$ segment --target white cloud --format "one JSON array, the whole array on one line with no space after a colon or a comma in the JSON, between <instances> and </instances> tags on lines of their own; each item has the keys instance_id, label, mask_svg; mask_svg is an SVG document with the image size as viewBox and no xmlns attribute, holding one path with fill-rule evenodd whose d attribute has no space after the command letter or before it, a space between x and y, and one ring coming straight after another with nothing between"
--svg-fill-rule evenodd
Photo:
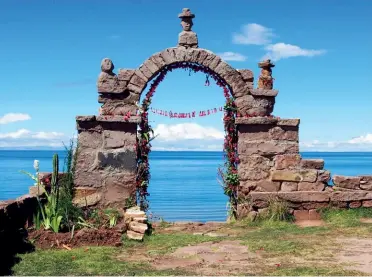
<instances>
[{"instance_id":1,"label":"white cloud","mask_svg":"<svg viewBox=\"0 0 372 277\"><path fill-rule=\"evenodd\" d=\"M303 49L298 46L284 43L280 42L281 43L271 44L266 46L265 49L267 52L263 59L267 59L268 58L274 61L279 61L277 60L293 57L303 56L306 57L311 57L321 55L325 53L326 52L325 50L321 50Z\"/></svg>"},{"instance_id":2,"label":"white cloud","mask_svg":"<svg viewBox=\"0 0 372 277\"><path fill-rule=\"evenodd\" d=\"M245 61L247 59L246 56L243 55L239 53L229 52L224 52L222 53L216 54L219 56L224 60L227 61Z\"/></svg>"},{"instance_id":3,"label":"white cloud","mask_svg":"<svg viewBox=\"0 0 372 277\"><path fill-rule=\"evenodd\" d=\"M362 144L360 143L367 144L371 144L372 142L372 134L365 134L367 135L363 135L358 137L352 138L352 139L348 141L348 143L353 144Z\"/></svg>"},{"instance_id":4,"label":"white cloud","mask_svg":"<svg viewBox=\"0 0 372 277\"><path fill-rule=\"evenodd\" d=\"M345 141L333 141L323 142L316 140L309 142L300 142L301 151L358 151L372 151L372 134L368 134L364 135Z\"/></svg>"},{"instance_id":5,"label":"white cloud","mask_svg":"<svg viewBox=\"0 0 372 277\"><path fill-rule=\"evenodd\" d=\"M172 124L168 125L164 124L159 124L154 130L155 135L159 135L152 141L153 150L164 151L222 151L223 147L224 132L212 127L204 127L195 123L182 123L180 124Z\"/></svg>"},{"instance_id":6,"label":"white cloud","mask_svg":"<svg viewBox=\"0 0 372 277\"><path fill-rule=\"evenodd\" d=\"M24 137L26 137L32 133L28 130L24 129L21 129L15 132L4 133L0 133L0 139L4 139L8 138L12 139L16 139Z\"/></svg>"},{"instance_id":7,"label":"white cloud","mask_svg":"<svg viewBox=\"0 0 372 277\"><path fill-rule=\"evenodd\" d=\"M182 123L180 124L169 125L163 124L159 124L154 130L155 135L158 135L157 139L165 141L190 140L208 140L223 139L225 133L212 127L204 127L195 123Z\"/></svg>"},{"instance_id":8,"label":"white cloud","mask_svg":"<svg viewBox=\"0 0 372 277\"><path fill-rule=\"evenodd\" d=\"M31 119L30 115L22 113L8 113L3 116L0 117L0 124L7 124L15 122L20 121L30 120Z\"/></svg>"},{"instance_id":9,"label":"white cloud","mask_svg":"<svg viewBox=\"0 0 372 277\"><path fill-rule=\"evenodd\" d=\"M62 133L56 132L33 132L29 130L25 129L21 129L14 132L4 133L0 133L0 147L37 147L41 146L58 147L62 147L63 145L62 141L66 142L67 140L66 136Z\"/></svg>"},{"instance_id":10,"label":"white cloud","mask_svg":"<svg viewBox=\"0 0 372 277\"><path fill-rule=\"evenodd\" d=\"M233 43L237 44L254 45L265 45L271 42L271 38L275 36L272 30L272 29L263 26L255 23L251 23L251 24L244 25L242 28L242 32L240 33L234 33L233 36Z\"/></svg>"}]
</instances>

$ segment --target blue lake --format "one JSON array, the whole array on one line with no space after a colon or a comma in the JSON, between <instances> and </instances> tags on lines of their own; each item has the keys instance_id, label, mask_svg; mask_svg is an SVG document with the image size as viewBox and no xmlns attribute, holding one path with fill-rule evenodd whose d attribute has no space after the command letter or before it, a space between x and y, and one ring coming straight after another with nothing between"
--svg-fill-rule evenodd
<instances>
[{"instance_id":1,"label":"blue lake","mask_svg":"<svg viewBox=\"0 0 372 277\"><path fill-rule=\"evenodd\" d=\"M223 164L223 152L171 152L153 151L150 156L152 177L149 189L150 195L149 199L151 211L155 216L161 217L168 221L225 221L227 213L226 205L227 199L223 193L221 185L217 182L217 168ZM24 151L14 151L2 150L0 154L0 200L12 199L28 193L28 187L32 185L32 180L18 171L22 169L33 173L33 161L36 159L40 160L40 171L52 171L52 157L55 151L38 151L34 150ZM372 174L372 152L343 153L327 152L305 152L300 154L305 158L321 158L325 160L325 167L334 174L351 175ZM58 151L62 164L65 155L65 151Z\"/></svg>"}]
</instances>

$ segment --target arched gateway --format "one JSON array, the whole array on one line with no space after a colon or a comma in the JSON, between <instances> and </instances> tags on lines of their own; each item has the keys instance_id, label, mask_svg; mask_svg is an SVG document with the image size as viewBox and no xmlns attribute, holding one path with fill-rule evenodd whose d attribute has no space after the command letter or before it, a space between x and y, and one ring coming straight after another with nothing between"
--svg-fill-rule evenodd
<instances>
[{"instance_id":1,"label":"arched gateway","mask_svg":"<svg viewBox=\"0 0 372 277\"><path fill-rule=\"evenodd\" d=\"M236 153L228 153L235 164L238 181L235 185L237 215L241 217L247 214L247 210L262 208L259 204L252 206L251 192L261 192L297 191L300 185L314 191L313 187L325 185L329 178L329 172L323 171L321 167L302 169L299 151L298 137L299 119L281 119L271 116L278 91L273 89L270 60L260 63L261 73L258 83L258 89L254 88L252 71L245 69L236 70L212 52L198 47L198 37L191 29L194 16L189 9L184 9L179 16L183 30L179 35L178 46L166 49L153 55L136 69L120 69L116 75L113 71L115 67L110 59L103 59L101 66L101 71L98 80L99 103L103 104L98 116L77 116L78 142L78 154L75 177L77 197L84 197L88 205L121 206L138 192L146 179L141 177L141 166L148 166L148 161L143 161L143 145L148 146L150 140L141 141L141 134L137 137L138 124L145 124L144 108L148 107L156 86L168 71L178 68L188 68L210 74L224 90L227 101L231 100L233 108L229 118L231 126L225 129L226 132L236 132L236 138L230 145ZM147 86L153 80L141 109L137 103ZM225 142L231 140L227 135Z\"/></svg>"}]
</instances>

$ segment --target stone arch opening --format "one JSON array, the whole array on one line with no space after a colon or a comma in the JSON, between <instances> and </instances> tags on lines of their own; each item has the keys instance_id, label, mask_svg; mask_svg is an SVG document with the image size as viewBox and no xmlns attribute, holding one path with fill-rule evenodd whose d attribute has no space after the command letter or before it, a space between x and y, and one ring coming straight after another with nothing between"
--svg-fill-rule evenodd
<instances>
[{"instance_id":1,"label":"stone arch opening","mask_svg":"<svg viewBox=\"0 0 372 277\"><path fill-rule=\"evenodd\" d=\"M150 179L149 160L149 156L151 149L151 143L153 132L148 120L148 113L152 98L158 86L163 80L169 72L178 69L189 69L195 72L201 72L205 74L215 81L217 85L221 88L225 98L224 109L224 122L225 138L223 146L225 157L225 170L221 171L221 177L223 181L225 194L229 197L229 202L232 207L236 207L237 203L237 188L239 183L237 173L238 154L237 151L237 130L235 122L237 111L234 100L235 100L225 80L221 78L218 74L209 68L200 64L182 61L183 62L176 62L163 66L151 84L144 98L142 103L139 107L141 119L139 126L139 134L137 138L137 173L136 182L138 190L137 201L144 210L148 208L147 198L148 194L147 189ZM194 118L196 115L180 113L181 114L169 114L170 117L187 118Z\"/></svg>"}]
</instances>

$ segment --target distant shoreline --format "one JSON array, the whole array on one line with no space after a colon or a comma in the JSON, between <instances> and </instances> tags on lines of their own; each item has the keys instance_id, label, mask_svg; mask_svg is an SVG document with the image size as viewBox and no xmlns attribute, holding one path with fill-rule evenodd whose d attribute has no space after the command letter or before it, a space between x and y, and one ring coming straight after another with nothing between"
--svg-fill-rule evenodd
<instances>
[{"instance_id":1,"label":"distant shoreline","mask_svg":"<svg viewBox=\"0 0 372 277\"><path fill-rule=\"evenodd\" d=\"M55 151L61 152L66 151L66 150L62 148L41 148L37 149L31 148L0 148L0 151L50 151L48 152ZM306 150L304 151L300 151L300 153L372 153L372 149L371 151L356 150L352 151L334 151L320 150L316 150L308 151L310 150ZM152 152L203 152L203 153L207 152L216 153L220 153L224 151L220 150L195 150L189 149L187 150L152 150Z\"/></svg>"}]
</instances>

